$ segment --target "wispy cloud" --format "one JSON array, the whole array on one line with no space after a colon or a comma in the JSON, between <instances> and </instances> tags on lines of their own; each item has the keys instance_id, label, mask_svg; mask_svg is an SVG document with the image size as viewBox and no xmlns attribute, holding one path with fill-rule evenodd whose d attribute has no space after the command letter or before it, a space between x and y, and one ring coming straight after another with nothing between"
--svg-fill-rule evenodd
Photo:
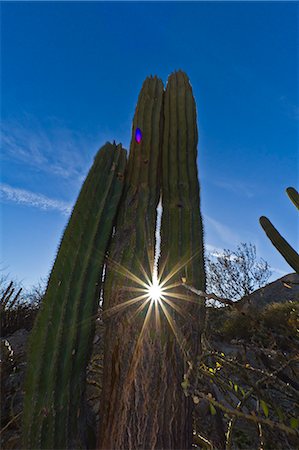
<instances>
[{"instance_id":1,"label":"wispy cloud","mask_svg":"<svg viewBox=\"0 0 299 450\"><path fill-rule=\"evenodd\" d=\"M210 244L205 244L205 249L208 254L212 256L218 256L218 255L223 253L223 249L212 245Z\"/></svg>"},{"instance_id":2,"label":"wispy cloud","mask_svg":"<svg viewBox=\"0 0 299 450\"><path fill-rule=\"evenodd\" d=\"M41 194L34 193L27 190L16 188L6 184L0 183L0 200L6 202L11 202L25 205L38 208L42 210L57 210L65 215L69 215L72 209L72 205L68 203L58 200L50 198Z\"/></svg>"},{"instance_id":3,"label":"wispy cloud","mask_svg":"<svg viewBox=\"0 0 299 450\"><path fill-rule=\"evenodd\" d=\"M230 180L230 181L218 179L212 179L211 182L216 186L226 190L232 192L241 196L245 196L248 198L252 198L254 195L254 185L250 184L247 182L240 181L236 180Z\"/></svg>"},{"instance_id":4,"label":"wispy cloud","mask_svg":"<svg viewBox=\"0 0 299 450\"><path fill-rule=\"evenodd\" d=\"M240 242L241 240L237 233L232 230L228 227L222 223L214 219L209 216L205 215L204 218L207 225L211 227L217 234L223 242L228 244L232 246Z\"/></svg>"},{"instance_id":5,"label":"wispy cloud","mask_svg":"<svg viewBox=\"0 0 299 450\"><path fill-rule=\"evenodd\" d=\"M94 136L84 135L67 127L56 119L48 119L43 125L33 117L26 115L19 120L3 122L1 126L1 139L2 157L10 161L14 161L22 163L27 166L60 177L71 179L82 179L86 173L91 157L98 149L102 145L108 140L104 133Z\"/></svg>"},{"instance_id":6,"label":"wispy cloud","mask_svg":"<svg viewBox=\"0 0 299 450\"><path fill-rule=\"evenodd\" d=\"M224 249L218 248L208 245L205 246L209 256L212 256L216 258L222 258L233 261L238 261L238 257L237 256L232 254L228 255L227 254ZM230 248L229 250L231 250Z\"/></svg>"}]
</instances>

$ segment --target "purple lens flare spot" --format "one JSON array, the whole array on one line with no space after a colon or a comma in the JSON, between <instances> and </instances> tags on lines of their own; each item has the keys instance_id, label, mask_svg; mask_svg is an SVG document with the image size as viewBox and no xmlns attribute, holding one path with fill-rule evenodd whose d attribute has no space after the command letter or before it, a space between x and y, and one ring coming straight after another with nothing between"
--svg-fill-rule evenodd
<instances>
[{"instance_id":1,"label":"purple lens flare spot","mask_svg":"<svg viewBox=\"0 0 299 450\"><path fill-rule=\"evenodd\" d=\"M138 144L140 144L142 139L142 133L140 129L138 127L135 132L135 139Z\"/></svg>"}]
</instances>

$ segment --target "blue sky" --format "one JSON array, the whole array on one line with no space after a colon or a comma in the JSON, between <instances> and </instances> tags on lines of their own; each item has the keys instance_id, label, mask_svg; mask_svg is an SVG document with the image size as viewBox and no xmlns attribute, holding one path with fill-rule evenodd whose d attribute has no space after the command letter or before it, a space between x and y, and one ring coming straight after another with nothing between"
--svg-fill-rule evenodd
<instances>
[{"instance_id":1,"label":"blue sky","mask_svg":"<svg viewBox=\"0 0 299 450\"><path fill-rule=\"evenodd\" d=\"M208 250L227 248L234 249L239 242L253 242L257 247L258 255L268 261L275 270L272 279L293 271L269 242L258 222L260 215L267 215L292 245L298 248L298 215L284 191L287 186L298 187L298 3L292 2L176 2L128 3L82 2L2 2L1 153L2 172L0 193L2 231L1 269L29 285L48 275L70 211L97 150L108 140L116 140L129 148L132 119L139 91L146 76L157 74L166 83L168 75L175 70L182 69L189 75L197 105L199 134L198 156L202 209L205 227L205 242Z\"/></svg>"}]
</instances>

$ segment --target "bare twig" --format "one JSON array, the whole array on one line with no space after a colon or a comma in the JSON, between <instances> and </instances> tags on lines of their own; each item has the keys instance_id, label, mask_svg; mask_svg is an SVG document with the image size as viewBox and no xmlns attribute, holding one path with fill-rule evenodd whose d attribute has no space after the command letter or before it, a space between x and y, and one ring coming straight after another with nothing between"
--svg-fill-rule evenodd
<instances>
[{"instance_id":1,"label":"bare twig","mask_svg":"<svg viewBox=\"0 0 299 450\"><path fill-rule=\"evenodd\" d=\"M188 290L192 292L201 297L204 297L208 299L213 299L218 301L224 304L231 305L229 306L234 306L236 302L232 301L234 300L219 297L216 295L212 293L210 294L204 292L186 284L187 283L182 283L182 287L183 286Z\"/></svg>"},{"instance_id":2,"label":"bare twig","mask_svg":"<svg viewBox=\"0 0 299 450\"><path fill-rule=\"evenodd\" d=\"M250 421L256 424L259 423L267 425L272 428L275 428L285 432L285 433L293 435L297 435L297 432L293 429L284 424L280 423L251 414L242 413L236 409L231 409L224 406L224 405L217 401L207 394L201 393L196 394L202 398L206 399L215 407L217 407L227 414L227 415L234 416Z\"/></svg>"},{"instance_id":3,"label":"bare twig","mask_svg":"<svg viewBox=\"0 0 299 450\"><path fill-rule=\"evenodd\" d=\"M247 304L249 300L249 296L245 296L240 299L241 300L234 301L230 299L217 296L216 294L212 293L209 294L205 292L188 285L182 281L181 285L185 287L185 288L200 297L203 297L207 299L212 299L236 309L241 312L245 309Z\"/></svg>"},{"instance_id":4,"label":"bare twig","mask_svg":"<svg viewBox=\"0 0 299 450\"><path fill-rule=\"evenodd\" d=\"M293 361L291 360L287 362L273 373L269 373L265 376L264 377L259 379L251 389L247 392L243 398L238 404L236 408L239 411L244 404L250 396L251 396L255 389L257 389L260 384L262 384L270 378L275 377L275 374L282 370L283 370ZM227 435L226 442L226 450L230 450L231 449L232 439L232 432L235 424L237 420L237 416L233 416L228 425Z\"/></svg>"},{"instance_id":5,"label":"bare twig","mask_svg":"<svg viewBox=\"0 0 299 450\"><path fill-rule=\"evenodd\" d=\"M193 437L194 442L199 445L209 450L213 450L214 449L213 444L204 437L196 433Z\"/></svg>"},{"instance_id":6,"label":"bare twig","mask_svg":"<svg viewBox=\"0 0 299 450\"><path fill-rule=\"evenodd\" d=\"M0 435L14 422L17 420L22 413L22 411L20 412L11 419L0 431Z\"/></svg>"}]
</instances>

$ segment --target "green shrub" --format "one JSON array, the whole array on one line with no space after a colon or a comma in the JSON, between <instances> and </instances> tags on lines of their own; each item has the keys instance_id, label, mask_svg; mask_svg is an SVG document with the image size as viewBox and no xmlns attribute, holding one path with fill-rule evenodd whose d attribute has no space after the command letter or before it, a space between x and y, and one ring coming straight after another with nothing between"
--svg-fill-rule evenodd
<instances>
[{"instance_id":1,"label":"green shrub","mask_svg":"<svg viewBox=\"0 0 299 450\"><path fill-rule=\"evenodd\" d=\"M290 301L283 303L274 303L270 304L263 310L262 315L262 319L265 326L270 329L274 332L280 333L284 333L295 336L298 335L299 323L299 302Z\"/></svg>"},{"instance_id":2,"label":"green shrub","mask_svg":"<svg viewBox=\"0 0 299 450\"><path fill-rule=\"evenodd\" d=\"M251 337L254 331L255 324L252 318L246 314L233 310L224 321L219 331L221 335L225 338L232 339L234 338L247 339Z\"/></svg>"}]
</instances>

